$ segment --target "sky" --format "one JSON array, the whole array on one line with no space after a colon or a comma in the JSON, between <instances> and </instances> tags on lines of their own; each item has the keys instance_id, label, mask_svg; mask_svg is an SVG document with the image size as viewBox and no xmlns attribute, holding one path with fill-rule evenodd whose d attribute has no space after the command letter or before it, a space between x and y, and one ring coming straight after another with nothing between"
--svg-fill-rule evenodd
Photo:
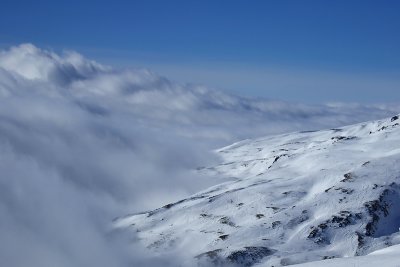
<instances>
[{"instance_id":1,"label":"sky","mask_svg":"<svg viewBox=\"0 0 400 267\"><path fill-rule=\"evenodd\" d=\"M67 49L78 51L89 57L114 66L130 66L147 68L179 82L202 84L246 96L310 103L333 102L359 102L363 103L394 102L400 95L400 34L399 1L340 0L336 1L250 1L133 1L15 1L4 0L0 12L0 44L3 48L27 42L56 51Z\"/></svg>"}]
</instances>

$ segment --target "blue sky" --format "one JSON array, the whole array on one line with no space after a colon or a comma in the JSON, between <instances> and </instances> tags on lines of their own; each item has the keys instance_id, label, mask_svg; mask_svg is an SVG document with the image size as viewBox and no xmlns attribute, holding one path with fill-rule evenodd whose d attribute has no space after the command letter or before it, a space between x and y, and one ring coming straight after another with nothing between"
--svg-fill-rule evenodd
<instances>
[{"instance_id":1,"label":"blue sky","mask_svg":"<svg viewBox=\"0 0 400 267\"><path fill-rule=\"evenodd\" d=\"M347 101L352 102L387 102L399 100L400 94L400 1L339 0L335 1L239 1L156 1L152 0L140 1L6 1L2 2L0 13L0 42L2 47L27 42L43 47L57 50L72 49L105 63L116 65L146 67L178 81L200 83L245 95L266 97L292 101L309 102Z\"/></svg>"}]
</instances>

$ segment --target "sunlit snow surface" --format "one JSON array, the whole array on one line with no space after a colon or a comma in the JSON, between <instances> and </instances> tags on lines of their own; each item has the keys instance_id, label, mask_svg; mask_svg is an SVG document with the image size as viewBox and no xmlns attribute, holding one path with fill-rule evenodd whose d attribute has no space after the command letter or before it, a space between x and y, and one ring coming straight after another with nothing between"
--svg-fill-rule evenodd
<instances>
[{"instance_id":1,"label":"sunlit snow surface","mask_svg":"<svg viewBox=\"0 0 400 267\"><path fill-rule=\"evenodd\" d=\"M141 243L156 254L162 254L174 251L185 251L185 257L182 261L182 265L223 265L236 264L240 266L281 266L328 259L364 255L391 245L400 243L399 227L400 223L400 119L395 116L389 119L315 132L299 132L252 140L246 140L218 150L222 163L216 166L199 168L199 172L215 175L216 179L228 176L232 181L222 183L190 197L154 210L118 219L115 223L116 227L129 230L138 235ZM360 259L379 259L378 255ZM343 262L334 260L331 267Z\"/></svg>"},{"instance_id":2,"label":"sunlit snow surface","mask_svg":"<svg viewBox=\"0 0 400 267\"><path fill-rule=\"evenodd\" d=\"M373 267L377 266L388 267L396 267L400 266L400 245L395 245L390 247L376 251L366 256L336 259L328 260L321 262L320 261L307 263L298 265L295 265L295 267L321 267L319 266L328 267Z\"/></svg>"}]
</instances>

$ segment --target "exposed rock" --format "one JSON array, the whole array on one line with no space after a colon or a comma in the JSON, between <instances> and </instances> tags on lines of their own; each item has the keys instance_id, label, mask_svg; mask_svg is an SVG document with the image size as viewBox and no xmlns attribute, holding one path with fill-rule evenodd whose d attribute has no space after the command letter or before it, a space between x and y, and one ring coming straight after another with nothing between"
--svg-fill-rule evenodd
<instances>
[{"instance_id":1,"label":"exposed rock","mask_svg":"<svg viewBox=\"0 0 400 267\"><path fill-rule=\"evenodd\" d=\"M261 219L262 218L266 216L263 214L256 214L257 219Z\"/></svg>"},{"instance_id":2,"label":"exposed rock","mask_svg":"<svg viewBox=\"0 0 400 267\"><path fill-rule=\"evenodd\" d=\"M318 225L317 227L313 226L312 225L311 230L308 236L307 237L308 239L312 239L315 243L319 244L324 243L328 243L324 234L324 229L328 228L327 227L327 225L323 223L323 224Z\"/></svg>"},{"instance_id":3,"label":"exposed rock","mask_svg":"<svg viewBox=\"0 0 400 267\"><path fill-rule=\"evenodd\" d=\"M365 203L364 204L368 212L371 217L370 221L367 224L365 228L366 232L364 233L368 236L371 236L376 232L378 223L380 219L380 216L383 212L383 216L388 216L389 212L388 208L389 206L387 202L385 200L385 196L387 196L390 190L386 189L385 189L380 196L378 200L369 201Z\"/></svg>"},{"instance_id":4,"label":"exposed rock","mask_svg":"<svg viewBox=\"0 0 400 267\"><path fill-rule=\"evenodd\" d=\"M227 239L229 236L230 235L227 234L219 236L220 239L223 240Z\"/></svg>"},{"instance_id":5,"label":"exposed rock","mask_svg":"<svg viewBox=\"0 0 400 267\"><path fill-rule=\"evenodd\" d=\"M339 182L347 182L351 181L355 178L353 174L351 173L348 173L344 174L344 179L343 179Z\"/></svg>"},{"instance_id":6,"label":"exposed rock","mask_svg":"<svg viewBox=\"0 0 400 267\"><path fill-rule=\"evenodd\" d=\"M219 221L221 224L225 224L233 227L237 226L227 217L225 216L221 218L220 217Z\"/></svg>"},{"instance_id":7,"label":"exposed rock","mask_svg":"<svg viewBox=\"0 0 400 267\"><path fill-rule=\"evenodd\" d=\"M218 266L222 265L224 261L222 257L219 255L222 250L223 249L218 249L214 250L199 254L200 255L195 256L195 258L201 261L205 261L209 263L215 265L213 266ZM208 265L207 263L206 265Z\"/></svg>"},{"instance_id":8,"label":"exposed rock","mask_svg":"<svg viewBox=\"0 0 400 267\"><path fill-rule=\"evenodd\" d=\"M330 187L326 189L325 188L324 192L327 193L334 187Z\"/></svg>"},{"instance_id":9,"label":"exposed rock","mask_svg":"<svg viewBox=\"0 0 400 267\"><path fill-rule=\"evenodd\" d=\"M354 189L345 188L339 187L340 188L335 188L335 190L337 190L341 192L342 193L348 194L352 194L354 191Z\"/></svg>"},{"instance_id":10,"label":"exposed rock","mask_svg":"<svg viewBox=\"0 0 400 267\"><path fill-rule=\"evenodd\" d=\"M281 221L275 221L273 222L272 223L272 227L274 230L277 226L281 225Z\"/></svg>"},{"instance_id":11,"label":"exposed rock","mask_svg":"<svg viewBox=\"0 0 400 267\"><path fill-rule=\"evenodd\" d=\"M272 255L274 251L266 247L246 247L242 250L236 251L230 254L227 258L229 262L236 264L240 266L251 266L255 264L265 257Z\"/></svg>"},{"instance_id":12,"label":"exposed rock","mask_svg":"<svg viewBox=\"0 0 400 267\"><path fill-rule=\"evenodd\" d=\"M335 142L343 140L352 140L358 138L355 136L334 136L336 137L332 137L331 140L333 140Z\"/></svg>"}]
</instances>

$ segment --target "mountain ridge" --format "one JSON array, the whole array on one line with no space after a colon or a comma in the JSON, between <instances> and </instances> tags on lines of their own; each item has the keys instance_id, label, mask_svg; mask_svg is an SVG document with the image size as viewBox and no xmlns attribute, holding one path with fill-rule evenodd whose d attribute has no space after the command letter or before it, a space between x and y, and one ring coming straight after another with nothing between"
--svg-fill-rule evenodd
<instances>
[{"instance_id":1,"label":"mountain ridge","mask_svg":"<svg viewBox=\"0 0 400 267\"><path fill-rule=\"evenodd\" d=\"M155 253L162 254L172 250L185 251L182 264L251 266L255 265L272 266L282 266L327 259L364 255L387 246L400 243L400 168L400 149L397 144L400 140L399 114L391 118L321 131L300 132L242 141L217 150L222 160L222 164L198 170L205 174L217 177L231 177L233 181L225 182L181 200L151 211L120 218L115 221L115 227L133 231L144 245Z\"/></svg>"}]
</instances>

